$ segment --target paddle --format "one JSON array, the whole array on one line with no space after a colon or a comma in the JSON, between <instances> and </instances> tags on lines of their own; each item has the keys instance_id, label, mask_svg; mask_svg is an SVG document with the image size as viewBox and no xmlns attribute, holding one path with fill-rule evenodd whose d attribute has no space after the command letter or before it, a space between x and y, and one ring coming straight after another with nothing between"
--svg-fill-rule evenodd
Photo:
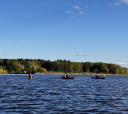
<instances>
[{"instance_id":1,"label":"paddle","mask_svg":"<svg viewBox=\"0 0 128 114\"><path fill-rule=\"evenodd\" d=\"M29 79L34 79L36 78L32 78L32 77L31 73L30 75L28 73L27 77L28 75ZM24 71L25 74L28 72ZM31 75L31 78L29 77Z\"/></svg>"}]
</instances>

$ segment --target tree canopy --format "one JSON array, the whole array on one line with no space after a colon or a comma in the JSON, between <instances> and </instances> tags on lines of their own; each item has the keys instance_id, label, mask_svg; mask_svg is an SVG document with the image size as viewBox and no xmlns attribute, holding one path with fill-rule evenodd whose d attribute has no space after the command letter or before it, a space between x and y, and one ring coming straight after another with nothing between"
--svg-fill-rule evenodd
<instances>
[{"instance_id":1,"label":"tree canopy","mask_svg":"<svg viewBox=\"0 0 128 114\"><path fill-rule=\"evenodd\" d=\"M22 73L38 73L55 72L60 72L77 73L97 73L114 74L128 74L128 68L124 68L119 65L109 63L95 62L97 63L87 62L72 62L68 60L68 61L59 59L55 61L44 60L38 59L0 59L0 73Z\"/></svg>"}]
</instances>

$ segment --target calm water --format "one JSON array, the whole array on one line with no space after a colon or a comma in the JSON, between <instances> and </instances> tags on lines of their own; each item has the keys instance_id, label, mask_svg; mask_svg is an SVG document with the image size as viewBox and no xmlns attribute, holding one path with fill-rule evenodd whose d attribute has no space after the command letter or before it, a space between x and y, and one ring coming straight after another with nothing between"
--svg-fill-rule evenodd
<instances>
[{"instance_id":1,"label":"calm water","mask_svg":"<svg viewBox=\"0 0 128 114\"><path fill-rule=\"evenodd\" d=\"M36 113L40 114L44 113L47 114L56 113L54 114L61 113L73 113L77 114L81 113L88 114L112 114L122 114L128 113L128 76L106 76L106 80L100 79L91 79L91 76L87 75L76 75L74 80L68 80L60 79L62 75L33 75L34 79L27 79L27 75L0 75L0 113L5 114L3 113L20 114L36 114Z\"/></svg>"}]
</instances>

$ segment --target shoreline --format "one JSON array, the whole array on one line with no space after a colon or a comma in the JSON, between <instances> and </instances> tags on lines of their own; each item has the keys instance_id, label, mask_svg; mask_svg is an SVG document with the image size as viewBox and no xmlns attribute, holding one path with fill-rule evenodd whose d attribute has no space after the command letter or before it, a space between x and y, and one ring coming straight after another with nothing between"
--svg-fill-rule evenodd
<instances>
[{"instance_id":1,"label":"shoreline","mask_svg":"<svg viewBox=\"0 0 128 114\"><path fill-rule=\"evenodd\" d=\"M128 74L111 74L97 73L68 73L68 75L97 75L95 74L100 75L128 75ZM64 75L66 73L58 72L50 72L44 73L40 73L36 72L38 73L32 73L35 74L41 74L54 75ZM4 73L2 74L0 74L1 75L12 75L8 73L6 73L8 74ZM23 74L16 74L19 75L25 75ZM27 74L27 73L26 72L26 74Z\"/></svg>"},{"instance_id":2,"label":"shoreline","mask_svg":"<svg viewBox=\"0 0 128 114\"><path fill-rule=\"evenodd\" d=\"M98 73L67 73L70 75L97 75L95 74L102 75L128 75L128 74L110 74ZM54 72L56 73L52 72L47 72L49 73L34 73L37 74L47 74L51 75L49 74L56 75L64 75L64 73L58 73Z\"/></svg>"}]
</instances>

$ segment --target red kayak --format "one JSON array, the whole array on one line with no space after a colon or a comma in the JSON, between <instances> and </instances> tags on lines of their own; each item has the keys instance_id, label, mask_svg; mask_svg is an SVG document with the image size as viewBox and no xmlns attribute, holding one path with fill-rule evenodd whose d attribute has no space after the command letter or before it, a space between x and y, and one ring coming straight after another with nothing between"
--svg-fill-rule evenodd
<instances>
[{"instance_id":1,"label":"red kayak","mask_svg":"<svg viewBox=\"0 0 128 114\"><path fill-rule=\"evenodd\" d=\"M74 79L74 77L69 77L67 78L63 77L60 79Z\"/></svg>"}]
</instances>

